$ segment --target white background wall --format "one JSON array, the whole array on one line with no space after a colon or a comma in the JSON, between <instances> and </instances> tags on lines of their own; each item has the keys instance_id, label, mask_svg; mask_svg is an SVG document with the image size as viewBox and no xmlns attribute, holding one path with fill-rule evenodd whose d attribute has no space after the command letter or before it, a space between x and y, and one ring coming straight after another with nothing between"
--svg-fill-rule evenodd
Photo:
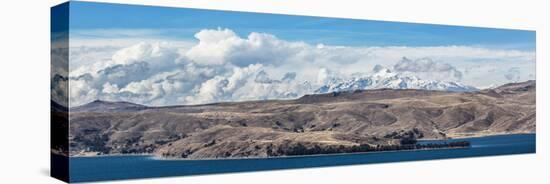
<instances>
[{"instance_id":1,"label":"white background wall","mask_svg":"<svg viewBox=\"0 0 550 184\"><path fill-rule=\"evenodd\" d=\"M231 10L306 15L428 23L521 29L533 29L537 31L537 154L459 159L350 166L229 174L121 181L117 183L254 183L419 183L547 183L550 169L548 126L544 125L550 120L549 103L549 73L544 72L549 69L549 64L545 61L548 57L550 23L548 10L550 6L539 0L494 1L458 0L452 1L430 0L386 0L382 1L334 0L327 1L313 0L258 0L254 1L237 0L102 0L106 2L114 2ZM0 14L0 183L62 183L49 177L49 7L62 2L62 0L2 1Z\"/></svg>"}]
</instances>

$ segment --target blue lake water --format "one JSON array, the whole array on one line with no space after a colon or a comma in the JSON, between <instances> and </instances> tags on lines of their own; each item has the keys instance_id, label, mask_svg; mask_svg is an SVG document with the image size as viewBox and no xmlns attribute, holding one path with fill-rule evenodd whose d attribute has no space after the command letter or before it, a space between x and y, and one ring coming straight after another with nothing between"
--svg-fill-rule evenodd
<instances>
[{"instance_id":1,"label":"blue lake water","mask_svg":"<svg viewBox=\"0 0 550 184\"><path fill-rule=\"evenodd\" d=\"M287 157L255 159L197 160L162 160L149 156L111 156L89 157L70 157L70 182L76 182L110 180L191 175L251 171L255 171L312 167L331 166L393 162L468 157L512 154L535 153L536 149L536 138L535 134L518 134L516 135L502 135L477 138L457 139L452 140L468 140L471 144L471 148L450 149L383 152L359 153L352 154L322 155L295 157ZM425 143L433 141L421 141Z\"/></svg>"}]
</instances>

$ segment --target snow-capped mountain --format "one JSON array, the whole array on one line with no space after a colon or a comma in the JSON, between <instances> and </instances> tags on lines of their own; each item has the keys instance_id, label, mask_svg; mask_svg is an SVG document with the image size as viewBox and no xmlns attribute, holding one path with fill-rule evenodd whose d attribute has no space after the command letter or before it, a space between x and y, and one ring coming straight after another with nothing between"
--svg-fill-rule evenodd
<instances>
[{"instance_id":1,"label":"snow-capped mountain","mask_svg":"<svg viewBox=\"0 0 550 184\"><path fill-rule=\"evenodd\" d=\"M424 80L414 76L409 76L391 72L391 70L385 68L383 69L378 69L375 74L369 76L355 77L347 80L335 78L330 80L324 85L317 89L314 93L323 93L358 90L375 89L385 88L400 89L416 89L433 90L448 91L461 92L474 91L479 90L474 87L465 85L455 82L448 82L433 80Z\"/></svg>"}]
</instances>

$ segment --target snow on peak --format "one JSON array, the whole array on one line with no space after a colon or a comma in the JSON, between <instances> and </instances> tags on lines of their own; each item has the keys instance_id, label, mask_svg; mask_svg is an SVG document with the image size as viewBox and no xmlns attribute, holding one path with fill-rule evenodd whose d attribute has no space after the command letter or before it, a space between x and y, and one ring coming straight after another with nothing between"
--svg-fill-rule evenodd
<instances>
[{"instance_id":1,"label":"snow on peak","mask_svg":"<svg viewBox=\"0 0 550 184\"><path fill-rule=\"evenodd\" d=\"M450 91L459 92L474 91L479 90L474 87L461 84L457 82L449 82L433 80L424 80L414 76L410 76L392 72L391 70L378 65L373 68L374 74L365 76L355 77L348 79L333 78L327 81L326 84L315 90L315 93L324 93L346 91L386 88L397 89L420 89L429 90Z\"/></svg>"}]
</instances>

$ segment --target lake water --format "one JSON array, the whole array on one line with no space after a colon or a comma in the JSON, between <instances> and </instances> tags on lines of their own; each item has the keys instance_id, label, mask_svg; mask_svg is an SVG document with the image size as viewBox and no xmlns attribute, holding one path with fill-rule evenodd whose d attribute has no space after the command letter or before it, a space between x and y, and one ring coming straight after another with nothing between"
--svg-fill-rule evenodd
<instances>
[{"instance_id":1,"label":"lake water","mask_svg":"<svg viewBox=\"0 0 550 184\"><path fill-rule=\"evenodd\" d=\"M535 153L536 149L536 138L535 134L519 134L517 135L505 135L476 138L458 139L453 140L468 140L471 144L471 148L407 151L363 153L313 156L268 158L266 159L236 159L214 160L162 160L149 156L112 156L90 157L70 157L70 178L71 182L111 180L191 175L266 170L345 165L378 163L453 158L512 154ZM421 141L425 143L433 141Z\"/></svg>"}]
</instances>

